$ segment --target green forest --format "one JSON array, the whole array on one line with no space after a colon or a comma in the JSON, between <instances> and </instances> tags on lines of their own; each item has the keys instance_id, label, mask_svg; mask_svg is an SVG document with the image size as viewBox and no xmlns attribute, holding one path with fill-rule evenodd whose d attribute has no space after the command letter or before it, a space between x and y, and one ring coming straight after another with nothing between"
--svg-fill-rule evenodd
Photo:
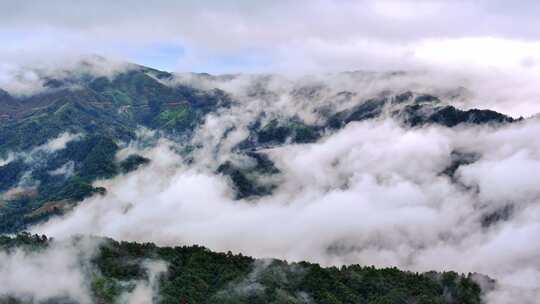
<instances>
[{"instance_id":1,"label":"green forest","mask_svg":"<svg viewBox=\"0 0 540 304\"><path fill-rule=\"evenodd\" d=\"M422 304L468 304L481 303L481 289L471 278L472 274L464 275L453 272L433 272L421 273L402 271L395 268L376 268L372 266L351 265L340 267L323 267L317 264L305 262L294 263L278 260L260 260L238 254L213 252L201 246L161 247L151 243L117 242L111 239L97 239L98 249L89 261L80 260L81 265L87 263L93 271L87 273L92 298L95 303L116 303L120 295L133 289L137 280L148 280L148 275L143 265L145 261L163 261L167 270L160 273L154 298L156 303L290 303L310 303L327 304L350 303L381 304L415 303ZM37 253L55 245L56 241L40 235L20 234L14 237L0 236L0 250L12 255L15 250ZM12 296L5 296L0 303L26 303ZM46 303L75 303L70 298L49 299ZM71 241L73 246L79 246L82 241L81 237L74 237Z\"/></svg>"}]
</instances>

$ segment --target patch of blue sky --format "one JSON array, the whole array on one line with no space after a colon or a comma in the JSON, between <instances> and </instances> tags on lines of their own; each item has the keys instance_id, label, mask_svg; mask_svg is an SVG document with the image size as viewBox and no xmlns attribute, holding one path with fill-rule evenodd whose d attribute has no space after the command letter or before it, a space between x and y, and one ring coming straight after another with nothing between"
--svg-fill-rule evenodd
<instances>
[{"instance_id":1,"label":"patch of blue sky","mask_svg":"<svg viewBox=\"0 0 540 304\"><path fill-rule=\"evenodd\" d=\"M140 46L128 51L130 60L136 63L162 70L170 71L174 71L178 63L185 55L185 49L183 46L176 44L153 44L148 46Z\"/></svg>"},{"instance_id":2,"label":"patch of blue sky","mask_svg":"<svg viewBox=\"0 0 540 304\"><path fill-rule=\"evenodd\" d=\"M273 63L272 57L255 50L245 50L230 54L219 54L207 55L197 60L198 64L195 66L191 66L191 72L204 72L214 74L239 73L258 73L267 72L272 69ZM184 68L190 68L189 63L184 65Z\"/></svg>"}]
</instances>

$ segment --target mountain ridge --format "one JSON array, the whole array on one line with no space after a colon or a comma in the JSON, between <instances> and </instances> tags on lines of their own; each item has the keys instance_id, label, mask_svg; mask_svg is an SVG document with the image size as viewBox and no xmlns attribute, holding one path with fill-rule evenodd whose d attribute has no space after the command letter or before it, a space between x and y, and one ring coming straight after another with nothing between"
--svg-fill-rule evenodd
<instances>
[{"instance_id":1,"label":"mountain ridge","mask_svg":"<svg viewBox=\"0 0 540 304\"><path fill-rule=\"evenodd\" d=\"M0 236L0 253L14 254L23 249L28 256L44 254L53 259L63 251L77 251L88 250L90 242L93 251L91 255L81 253L78 262L89 290L87 296L97 303L114 303L146 284L151 284L151 295L139 295L138 301L161 303L320 303L364 303L368 304L412 302L416 303L467 304L481 303L482 293L490 290L482 290L477 281L481 275L471 273L465 275L454 272L427 272L423 273L403 271L394 268L376 268L372 266L349 265L340 267L322 267L318 264L306 262L291 263L273 259L256 259L238 254L213 252L201 246L159 247L151 243L120 242L105 238L74 237L67 241L56 241L40 235L21 234L14 237ZM65 297L48 298L46 303L80 303L72 297L81 295L68 293ZM20 304L26 302L16 295L0 296L0 303ZM157 271L147 268L149 264L161 265ZM485 281L491 281L486 277L481 278Z\"/></svg>"}]
</instances>

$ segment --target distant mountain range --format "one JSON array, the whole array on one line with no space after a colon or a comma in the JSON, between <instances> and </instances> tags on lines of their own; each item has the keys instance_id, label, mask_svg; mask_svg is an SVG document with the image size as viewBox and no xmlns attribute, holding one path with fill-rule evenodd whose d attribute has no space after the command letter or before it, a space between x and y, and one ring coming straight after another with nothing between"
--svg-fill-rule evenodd
<instances>
[{"instance_id":1,"label":"distant mountain range","mask_svg":"<svg viewBox=\"0 0 540 304\"><path fill-rule=\"evenodd\" d=\"M310 111L320 117L315 121L306 121L297 115L271 115L263 109L248 123L249 135L233 148L233 152L251 160L253 165L247 168L226 160L218 165L215 171L229 176L239 199L269 194L276 185L263 185L250 178L251 173L271 175L280 172L260 149L295 143L310 143L353 122L391 117L409 129L428 124L452 127L464 124L493 125L513 123L519 120L494 111L476 109L462 110L442 101L438 96L412 91L396 92L382 91L368 98L351 91L329 92L331 84L322 82L292 85L284 92L275 92L270 85L274 75L254 76L245 93L245 100L240 100L232 93L224 89L207 87L197 84L207 82L228 83L242 76L235 75L215 76L207 74L189 74L189 81L178 81L178 75L136 65L130 66L110 76L97 76L87 72L68 71L55 78L50 75L42 76L40 92L29 95L14 95L0 89L0 154L5 160L0 165L0 203L0 232L17 232L31 224L68 211L78 202L89 196L103 194L107 189L91 186L94 181L134 170L151 160L138 155L119 161L114 157L122 145L136 138L137 130L142 127L158 131L160 135L185 144L187 154L196 147L190 141L194 133L208 115L232 108L240 108L252 100L262 100L269 103L278 103L279 94L284 94L293 101L324 100ZM64 148L53 151L39 149L55 138L67 134L83 136L66 144ZM50 174L66 168L70 169L69 174Z\"/></svg>"}]
</instances>

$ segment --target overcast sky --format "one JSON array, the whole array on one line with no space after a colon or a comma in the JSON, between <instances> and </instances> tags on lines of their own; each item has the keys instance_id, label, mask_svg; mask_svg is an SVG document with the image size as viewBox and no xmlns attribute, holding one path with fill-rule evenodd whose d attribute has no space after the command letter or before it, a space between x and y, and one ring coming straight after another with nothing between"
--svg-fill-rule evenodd
<instances>
[{"instance_id":1,"label":"overcast sky","mask_svg":"<svg viewBox=\"0 0 540 304\"><path fill-rule=\"evenodd\" d=\"M167 70L220 73L227 72L301 72L367 69L404 69L428 66L458 68L471 67L536 70L540 61L540 1L420 1L303 0L289 1L203 1L101 0L87 1L52 0L48 1L0 1L0 60L1 64L24 63L47 60L61 60L67 56L95 54L127 60Z\"/></svg>"}]
</instances>

